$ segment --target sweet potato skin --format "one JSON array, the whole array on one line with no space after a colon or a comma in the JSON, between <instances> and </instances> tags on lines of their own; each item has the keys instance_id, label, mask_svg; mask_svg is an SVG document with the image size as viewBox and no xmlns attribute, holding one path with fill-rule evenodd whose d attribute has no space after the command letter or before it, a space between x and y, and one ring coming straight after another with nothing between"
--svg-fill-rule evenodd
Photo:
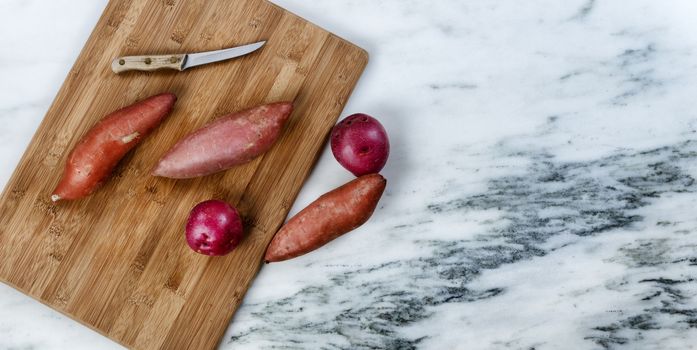
<instances>
[{"instance_id":1,"label":"sweet potato skin","mask_svg":"<svg viewBox=\"0 0 697 350\"><path fill-rule=\"evenodd\" d=\"M265 262L277 262L293 258L307 253L316 249L363 224L371 217L386 186L386 179L378 174L368 174L360 177L340 187L321 196L293 217L278 231L267 249L265 256Z\"/></svg>"},{"instance_id":2,"label":"sweet potato skin","mask_svg":"<svg viewBox=\"0 0 697 350\"><path fill-rule=\"evenodd\" d=\"M151 175L179 179L192 178L212 174L248 162L269 150L278 138L286 121L294 109L291 102L279 102L256 107L222 117L208 124L185 137L174 145L160 160L153 170Z\"/></svg>"},{"instance_id":3,"label":"sweet potato skin","mask_svg":"<svg viewBox=\"0 0 697 350\"><path fill-rule=\"evenodd\" d=\"M89 195L105 181L119 161L160 123L170 113L177 98L174 94L164 92L113 112L102 119L84 135L68 156L63 175L51 197L52 201L78 199Z\"/></svg>"}]
</instances>

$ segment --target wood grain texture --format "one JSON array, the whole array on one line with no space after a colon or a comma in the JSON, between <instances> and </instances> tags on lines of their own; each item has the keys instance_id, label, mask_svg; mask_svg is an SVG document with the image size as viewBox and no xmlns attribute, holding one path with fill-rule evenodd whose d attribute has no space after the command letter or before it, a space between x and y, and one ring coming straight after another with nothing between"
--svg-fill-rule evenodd
<instances>
[{"instance_id":1,"label":"wood grain texture","mask_svg":"<svg viewBox=\"0 0 697 350\"><path fill-rule=\"evenodd\" d=\"M140 349L209 349L215 347L259 268L265 248L282 223L368 60L363 50L314 25L264 0L112 0L108 5L0 198L0 279L10 285L128 347ZM268 153L247 164L222 173L191 180L173 180L149 176L149 171L160 156L183 136L215 118L240 109L282 100L295 100L295 110L277 144ZM166 90L180 97L170 117L122 161L112 177L99 191L84 200L54 204L48 199L60 176L68 153L84 133L107 113ZM189 211L197 202L215 197L236 205L246 220L246 238L231 255L211 259L190 251L185 242L183 227ZM213 50L266 39L266 47L245 57L180 72L173 71L112 73L110 66L114 57Z\"/></svg>"}]
</instances>

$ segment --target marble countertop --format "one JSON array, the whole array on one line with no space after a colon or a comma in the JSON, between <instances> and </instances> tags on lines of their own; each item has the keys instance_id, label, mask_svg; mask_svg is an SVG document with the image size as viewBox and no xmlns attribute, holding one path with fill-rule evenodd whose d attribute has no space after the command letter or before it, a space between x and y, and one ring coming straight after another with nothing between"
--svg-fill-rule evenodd
<instances>
[{"instance_id":1,"label":"marble countertop","mask_svg":"<svg viewBox=\"0 0 697 350\"><path fill-rule=\"evenodd\" d=\"M220 345L221 349L413 349L688 349L697 345L697 100L697 25L694 20L697 4L693 1L534 0L530 1L331 0L327 1L276 0L278 4L368 49L372 59L344 113L367 112L382 120L391 137L393 153L383 174L389 179L387 191L370 223L311 254L288 262L264 266ZM0 12L0 183L5 184L105 5L106 0L2 0ZM0 349L116 349L120 346L0 283ZM352 178L326 150L293 209L294 213L320 194Z\"/></svg>"}]
</instances>

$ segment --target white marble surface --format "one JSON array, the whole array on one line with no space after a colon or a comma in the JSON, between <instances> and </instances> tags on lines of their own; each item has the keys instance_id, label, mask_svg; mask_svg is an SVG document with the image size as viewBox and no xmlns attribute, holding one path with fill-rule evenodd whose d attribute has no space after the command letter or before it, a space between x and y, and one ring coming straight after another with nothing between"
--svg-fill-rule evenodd
<instances>
[{"instance_id":1,"label":"white marble surface","mask_svg":"<svg viewBox=\"0 0 697 350\"><path fill-rule=\"evenodd\" d=\"M384 174L389 180L387 192L371 222L320 250L296 260L264 266L221 344L222 349L288 348L329 349L604 349L689 349L697 346L697 153L697 29L695 1L534 0L530 1L329 0L323 1L280 0L275 2L367 48L372 60L345 112L367 112L382 119L391 137L393 152ZM0 183L6 182L101 12L105 0L0 0ZM107 349L119 346L6 286L0 284L0 349ZM351 178L326 151L296 203L293 213L323 192Z\"/></svg>"}]
</instances>

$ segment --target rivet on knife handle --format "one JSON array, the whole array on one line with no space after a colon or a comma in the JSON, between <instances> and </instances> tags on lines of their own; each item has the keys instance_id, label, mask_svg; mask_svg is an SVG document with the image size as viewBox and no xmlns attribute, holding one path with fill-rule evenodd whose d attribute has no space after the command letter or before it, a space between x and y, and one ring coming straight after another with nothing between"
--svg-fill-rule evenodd
<instances>
[{"instance_id":1,"label":"rivet on knife handle","mask_svg":"<svg viewBox=\"0 0 697 350\"><path fill-rule=\"evenodd\" d=\"M152 71L160 69L172 69L182 71L186 60L186 54L177 54L173 55L158 55L136 56L132 56L120 57L113 60L111 66L113 71L118 74L127 71L135 70L142 71Z\"/></svg>"}]
</instances>

